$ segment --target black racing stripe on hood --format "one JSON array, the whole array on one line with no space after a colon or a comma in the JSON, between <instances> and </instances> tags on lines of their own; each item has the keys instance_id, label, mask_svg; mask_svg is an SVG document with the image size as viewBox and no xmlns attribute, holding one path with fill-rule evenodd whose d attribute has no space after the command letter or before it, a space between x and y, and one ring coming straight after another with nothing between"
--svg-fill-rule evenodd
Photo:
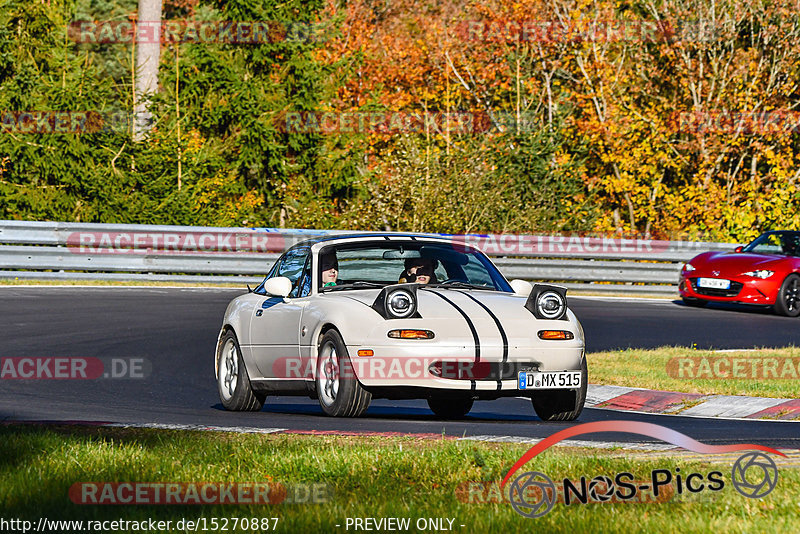
<instances>
[{"instance_id":1,"label":"black racing stripe on hood","mask_svg":"<svg viewBox=\"0 0 800 534\"><path fill-rule=\"evenodd\" d=\"M456 291L468 297L484 309L491 317L494 321L499 331L503 344L503 351L502 362L506 364L508 357L509 347L507 335L498 317L483 303L467 292L461 291Z\"/></svg>"},{"instance_id":2,"label":"black racing stripe on hood","mask_svg":"<svg viewBox=\"0 0 800 534\"><path fill-rule=\"evenodd\" d=\"M429 292L441 298L447 302L452 306L460 313L467 323L473 337L475 346L475 362L480 362L480 340L474 324L467 314L456 304L450 299L442 294L430 289ZM420 289L425 288L422 285Z\"/></svg>"}]
</instances>

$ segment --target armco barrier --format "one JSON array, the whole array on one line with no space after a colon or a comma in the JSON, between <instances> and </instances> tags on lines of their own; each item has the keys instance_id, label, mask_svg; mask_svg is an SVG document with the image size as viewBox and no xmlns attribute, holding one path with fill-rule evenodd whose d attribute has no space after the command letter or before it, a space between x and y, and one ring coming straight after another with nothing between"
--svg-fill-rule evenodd
<instances>
[{"instance_id":1,"label":"armco barrier","mask_svg":"<svg viewBox=\"0 0 800 534\"><path fill-rule=\"evenodd\" d=\"M101 280L141 280L212 283L216 282L251 283L259 281L281 252L301 240L316 236L352 232L291 229L202 227L11 221L0 221L0 278L12 279ZM681 263L706 250L732 250L736 244L558 236L470 234L452 237L477 247L490 255L507 278L559 282L569 287L602 292L643 293L674 293Z\"/></svg>"}]
</instances>

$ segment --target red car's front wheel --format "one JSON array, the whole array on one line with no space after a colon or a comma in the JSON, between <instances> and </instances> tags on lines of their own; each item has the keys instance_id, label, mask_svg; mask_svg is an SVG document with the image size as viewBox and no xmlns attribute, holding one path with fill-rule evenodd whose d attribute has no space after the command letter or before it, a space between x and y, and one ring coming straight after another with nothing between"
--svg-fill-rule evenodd
<instances>
[{"instance_id":1,"label":"red car's front wheel","mask_svg":"<svg viewBox=\"0 0 800 534\"><path fill-rule=\"evenodd\" d=\"M790 274L783 282L779 290L774 307L775 312L780 315L795 317L800 315L800 277L796 274Z\"/></svg>"}]
</instances>

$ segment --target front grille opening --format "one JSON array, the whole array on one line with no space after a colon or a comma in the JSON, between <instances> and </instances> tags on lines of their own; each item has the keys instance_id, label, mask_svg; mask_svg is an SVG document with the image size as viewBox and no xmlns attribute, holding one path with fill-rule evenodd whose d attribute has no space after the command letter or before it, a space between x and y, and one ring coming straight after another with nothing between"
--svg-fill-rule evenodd
<instances>
[{"instance_id":1,"label":"front grille opening","mask_svg":"<svg viewBox=\"0 0 800 534\"><path fill-rule=\"evenodd\" d=\"M741 282L731 281L731 285L729 289L723 289L705 288L697 286L697 278L690 279L693 290L697 293L701 295L724 297L734 297L738 295L744 286Z\"/></svg>"},{"instance_id":2,"label":"front grille opening","mask_svg":"<svg viewBox=\"0 0 800 534\"><path fill-rule=\"evenodd\" d=\"M436 361L428 367L431 375L441 378L460 380L494 381L501 380L516 380L520 371L539 371L539 362L484 362L462 361Z\"/></svg>"}]
</instances>

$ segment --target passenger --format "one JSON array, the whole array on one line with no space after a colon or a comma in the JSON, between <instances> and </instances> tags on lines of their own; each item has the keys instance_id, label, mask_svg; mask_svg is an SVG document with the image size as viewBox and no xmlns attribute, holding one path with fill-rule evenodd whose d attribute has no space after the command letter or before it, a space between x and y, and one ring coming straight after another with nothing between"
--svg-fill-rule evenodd
<instances>
[{"instance_id":1,"label":"passenger","mask_svg":"<svg viewBox=\"0 0 800 534\"><path fill-rule=\"evenodd\" d=\"M322 287L330 287L336 285L338 277L338 261L335 252L331 252L321 256L320 261L321 277Z\"/></svg>"},{"instance_id":2,"label":"passenger","mask_svg":"<svg viewBox=\"0 0 800 534\"><path fill-rule=\"evenodd\" d=\"M422 284L434 283L438 283L434 270L433 264L425 264L416 268L416 273L415 271L416 278L415 283Z\"/></svg>"},{"instance_id":3,"label":"passenger","mask_svg":"<svg viewBox=\"0 0 800 534\"><path fill-rule=\"evenodd\" d=\"M405 260L405 271L400 275L399 283L416 283L420 284L439 283L434 272L438 264L438 261L430 258L410 258Z\"/></svg>"},{"instance_id":4,"label":"passenger","mask_svg":"<svg viewBox=\"0 0 800 534\"><path fill-rule=\"evenodd\" d=\"M796 236L787 236L783 244L783 250L784 254L791 256L800 256L800 239Z\"/></svg>"}]
</instances>

